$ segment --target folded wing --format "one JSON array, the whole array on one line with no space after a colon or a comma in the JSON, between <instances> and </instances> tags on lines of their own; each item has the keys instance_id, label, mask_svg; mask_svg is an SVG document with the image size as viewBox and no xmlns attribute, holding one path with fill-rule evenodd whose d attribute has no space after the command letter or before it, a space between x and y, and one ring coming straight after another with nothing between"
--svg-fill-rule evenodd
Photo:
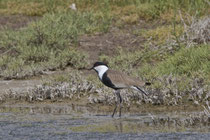
<instances>
[{"instance_id":1,"label":"folded wing","mask_svg":"<svg viewBox=\"0 0 210 140\"><path fill-rule=\"evenodd\" d=\"M113 70L108 70L107 72L107 76L111 79L112 83L117 87L124 88L131 88L131 86L144 86L145 84L145 82L143 82L136 78L132 78L129 76L121 72Z\"/></svg>"}]
</instances>

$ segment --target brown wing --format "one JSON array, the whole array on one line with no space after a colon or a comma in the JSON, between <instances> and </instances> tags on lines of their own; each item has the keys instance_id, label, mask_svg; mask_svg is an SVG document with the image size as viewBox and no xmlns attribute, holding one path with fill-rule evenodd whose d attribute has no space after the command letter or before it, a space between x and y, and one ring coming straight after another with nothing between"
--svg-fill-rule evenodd
<instances>
[{"instance_id":1,"label":"brown wing","mask_svg":"<svg viewBox=\"0 0 210 140\"><path fill-rule=\"evenodd\" d=\"M107 75L111 80L114 85L118 87L127 88L134 85L137 86L144 86L145 84L146 83L139 80L136 78L132 78L128 76L128 75L118 71L112 70L108 70L107 73Z\"/></svg>"}]
</instances>

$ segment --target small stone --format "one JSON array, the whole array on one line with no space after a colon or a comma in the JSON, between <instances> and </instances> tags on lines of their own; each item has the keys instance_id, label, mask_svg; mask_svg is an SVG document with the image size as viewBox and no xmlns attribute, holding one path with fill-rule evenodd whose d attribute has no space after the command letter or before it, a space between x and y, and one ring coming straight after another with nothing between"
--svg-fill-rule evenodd
<instances>
[{"instance_id":1,"label":"small stone","mask_svg":"<svg viewBox=\"0 0 210 140\"><path fill-rule=\"evenodd\" d=\"M195 106L196 105L199 105L199 102L198 101L194 101Z\"/></svg>"}]
</instances>

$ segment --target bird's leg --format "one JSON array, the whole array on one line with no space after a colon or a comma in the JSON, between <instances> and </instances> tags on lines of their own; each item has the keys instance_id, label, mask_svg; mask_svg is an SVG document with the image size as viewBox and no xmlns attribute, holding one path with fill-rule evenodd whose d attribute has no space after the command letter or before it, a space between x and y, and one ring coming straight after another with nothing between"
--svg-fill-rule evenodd
<instances>
[{"instance_id":1,"label":"bird's leg","mask_svg":"<svg viewBox=\"0 0 210 140\"><path fill-rule=\"evenodd\" d=\"M121 113L122 105L122 98L120 94L120 91L119 94L119 104L120 102L119 106L120 104L119 117L121 117Z\"/></svg>"},{"instance_id":2,"label":"bird's leg","mask_svg":"<svg viewBox=\"0 0 210 140\"><path fill-rule=\"evenodd\" d=\"M113 112L112 116L113 118L116 111L118 104L118 96L115 97L117 97L117 100L114 111ZM115 94L117 95L117 91L118 92L116 89Z\"/></svg>"},{"instance_id":3,"label":"bird's leg","mask_svg":"<svg viewBox=\"0 0 210 140\"><path fill-rule=\"evenodd\" d=\"M118 105L120 105L120 109L119 116L121 116L121 105L122 99L120 95L120 90L116 90L115 94L117 95L117 102L115 108L112 115L113 118L116 111Z\"/></svg>"},{"instance_id":4,"label":"bird's leg","mask_svg":"<svg viewBox=\"0 0 210 140\"><path fill-rule=\"evenodd\" d=\"M116 111L117 107L117 102L116 105L112 115L113 118Z\"/></svg>"}]
</instances>

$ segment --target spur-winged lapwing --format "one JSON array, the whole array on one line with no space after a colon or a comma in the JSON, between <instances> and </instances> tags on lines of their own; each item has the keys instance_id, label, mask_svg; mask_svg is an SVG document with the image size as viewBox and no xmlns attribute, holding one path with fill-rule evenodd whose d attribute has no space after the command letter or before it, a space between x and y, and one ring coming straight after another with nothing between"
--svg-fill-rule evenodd
<instances>
[{"instance_id":1,"label":"spur-winged lapwing","mask_svg":"<svg viewBox=\"0 0 210 140\"><path fill-rule=\"evenodd\" d=\"M94 69L97 73L100 80L103 84L115 90L115 93L117 97L117 101L116 106L113 112L112 116L113 118L116 111L118 105L120 105L119 117L121 117L122 99L120 93L120 89L125 89L130 88L138 91L146 95L148 95L145 91L140 88L139 86L150 85L150 83L139 81L138 79L129 77L129 76L121 72L116 71L114 70L110 70L106 64L102 62L95 62L92 68L91 68L88 70Z\"/></svg>"}]
</instances>

